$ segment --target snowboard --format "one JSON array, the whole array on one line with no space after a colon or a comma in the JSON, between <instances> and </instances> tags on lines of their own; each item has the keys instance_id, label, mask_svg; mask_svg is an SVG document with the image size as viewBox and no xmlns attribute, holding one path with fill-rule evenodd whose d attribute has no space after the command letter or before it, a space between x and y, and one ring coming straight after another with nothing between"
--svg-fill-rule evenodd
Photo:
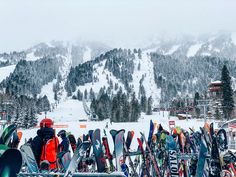
<instances>
[{"instance_id":1,"label":"snowboard","mask_svg":"<svg viewBox=\"0 0 236 177\"><path fill-rule=\"evenodd\" d=\"M30 144L27 143L23 145L20 148L20 149L23 159L23 161L26 163L27 167L29 173L34 173L32 172L38 173L39 171L38 166L36 161L32 150Z\"/></svg>"},{"instance_id":2,"label":"snowboard","mask_svg":"<svg viewBox=\"0 0 236 177\"><path fill-rule=\"evenodd\" d=\"M0 176L3 177L17 177L17 172L18 174L20 170L22 165L22 156L20 151L16 149L9 149L5 151L0 158Z\"/></svg>"}]
</instances>

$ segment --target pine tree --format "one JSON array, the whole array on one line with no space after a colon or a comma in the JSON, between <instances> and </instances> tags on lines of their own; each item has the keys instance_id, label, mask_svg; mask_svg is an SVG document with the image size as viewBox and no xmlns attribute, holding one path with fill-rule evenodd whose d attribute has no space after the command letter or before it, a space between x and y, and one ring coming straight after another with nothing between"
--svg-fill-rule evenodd
<instances>
[{"instance_id":1,"label":"pine tree","mask_svg":"<svg viewBox=\"0 0 236 177\"><path fill-rule=\"evenodd\" d=\"M197 117L200 117L200 109L201 108L197 107L198 103L198 101L200 98L200 96L198 92L196 92L194 97L194 101L195 113Z\"/></svg>"},{"instance_id":2,"label":"pine tree","mask_svg":"<svg viewBox=\"0 0 236 177\"><path fill-rule=\"evenodd\" d=\"M141 108L142 112L146 113L147 109L147 100L146 95L142 95L144 96L141 96Z\"/></svg>"},{"instance_id":3,"label":"pine tree","mask_svg":"<svg viewBox=\"0 0 236 177\"><path fill-rule=\"evenodd\" d=\"M152 99L151 95L148 99L148 101L147 105L148 103L147 108L147 113L145 114L149 115L152 115L152 105L153 102Z\"/></svg>"},{"instance_id":4,"label":"pine tree","mask_svg":"<svg viewBox=\"0 0 236 177\"><path fill-rule=\"evenodd\" d=\"M225 119L229 120L231 116L231 114L234 109L234 108L233 91L231 85L231 78L229 74L229 72L225 64L222 69L221 82L222 80L222 103L223 111Z\"/></svg>"}]
</instances>

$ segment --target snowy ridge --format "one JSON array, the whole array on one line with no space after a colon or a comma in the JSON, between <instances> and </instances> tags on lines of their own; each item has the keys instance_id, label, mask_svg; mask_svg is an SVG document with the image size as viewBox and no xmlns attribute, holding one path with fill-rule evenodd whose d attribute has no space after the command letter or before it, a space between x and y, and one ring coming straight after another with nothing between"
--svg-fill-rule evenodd
<instances>
[{"instance_id":1,"label":"snowy ridge","mask_svg":"<svg viewBox=\"0 0 236 177\"><path fill-rule=\"evenodd\" d=\"M9 65L11 66L1 67L0 70L0 82L1 82L13 72L16 66L17 65Z\"/></svg>"},{"instance_id":2,"label":"snowy ridge","mask_svg":"<svg viewBox=\"0 0 236 177\"><path fill-rule=\"evenodd\" d=\"M39 59L40 59L40 57L36 57L34 53L35 51L34 49L32 52L27 54L26 59L28 61L35 61Z\"/></svg>"},{"instance_id":3,"label":"snowy ridge","mask_svg":"<svg viewBox=\"0 0 236 177\"><path fill-rule=\"evenodd\" d=\"M164 54L166 55L170 55L174 53L180 46L181 45L176 45L172 46L172 47L169 51Z\"/></svg>"},{"instance_id":4,"label":"snowy ridge","mask_svg":"<svg viewBox=\"0 0 236 177\"><path fill-rule=\"evenodd\" d=\"M91 48L90 48L87 46L86 45L86 49L83 55L83 62L85 62L91 60L92 56L91 57L91 52L92 52Z\"/></svg>"},{"instance_id":5,"label":"snowy ridge","mask_svg":"<svg viewBox=\"0 0 236 177\"><path fill-rule=\"evenodd\" d=\"M187 57L193 57L201 47L203 45L201 44L196 44L194 45L193 45L189 48L187 53Z\"/></svg>"},{"instance_id":6,"label":"snowy ridge","mask_svg":"<svg viewBox=\"0 0 236 177\"><path fill-rule=\"evenodd\" d=\"M209 56L227 58L236 59L236 32L219 32L215 34L206 34L201 36L195 37L197 36L183 36L178 39L159 38L153 39L157 41L151 41L152 44L145 48L147 49L151 49L156 48L156 52L163 55L172 55L177 58L187 58L197 56Z\"/></svg>"}]
</instances>

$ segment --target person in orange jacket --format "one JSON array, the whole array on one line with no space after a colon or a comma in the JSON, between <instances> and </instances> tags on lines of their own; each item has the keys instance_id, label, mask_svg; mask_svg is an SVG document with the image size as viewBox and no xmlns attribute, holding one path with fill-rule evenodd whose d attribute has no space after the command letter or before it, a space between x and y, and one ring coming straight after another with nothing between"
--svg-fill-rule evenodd
<instances>
[{"instance_id":1,"label":"person in orange jacket","mask_svg":"<svg viewBox=\"0 0 236 177\"><path fill-rule=\"evenodd\" d=\"M31 145L33 152L35 156L37 162L39 166L41 162L46 160L48 161L50 165L50 169L53 170L57 168L57 148L59 144L59 140L58 139L55 135L55 132L53 128L52 129L53 121L47 117L40 122L40 128L37 132L37 136L31 141Z\"/></svg>"}]
</instances>

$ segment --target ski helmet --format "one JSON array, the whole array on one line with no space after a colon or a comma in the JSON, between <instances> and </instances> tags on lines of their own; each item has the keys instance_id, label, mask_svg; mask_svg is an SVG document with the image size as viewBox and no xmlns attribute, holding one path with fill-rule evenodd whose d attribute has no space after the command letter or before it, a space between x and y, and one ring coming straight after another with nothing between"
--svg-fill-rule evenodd
<instances>
[{"instance_id":1,"label":"ski helmet","mask_svg":"<svg viewBox=\"0 0 236 177\"><path fill-rule=\"evenodd\" d=\"M66 135L66 131L64 130L60 130L57 135L59 137L65 137Z\"/></svg>"},{"instance_id":2,"label":"ski helmet","mask_svg":"<svg viewBox=\"0 0 236 177\"><path fill-rule=\"evenodd\" d=\"M40 123L40 128L45 128L43 127L52 128L53 122L51 119L47 118L43 119Z\"/></svg>"}]
</instances>

